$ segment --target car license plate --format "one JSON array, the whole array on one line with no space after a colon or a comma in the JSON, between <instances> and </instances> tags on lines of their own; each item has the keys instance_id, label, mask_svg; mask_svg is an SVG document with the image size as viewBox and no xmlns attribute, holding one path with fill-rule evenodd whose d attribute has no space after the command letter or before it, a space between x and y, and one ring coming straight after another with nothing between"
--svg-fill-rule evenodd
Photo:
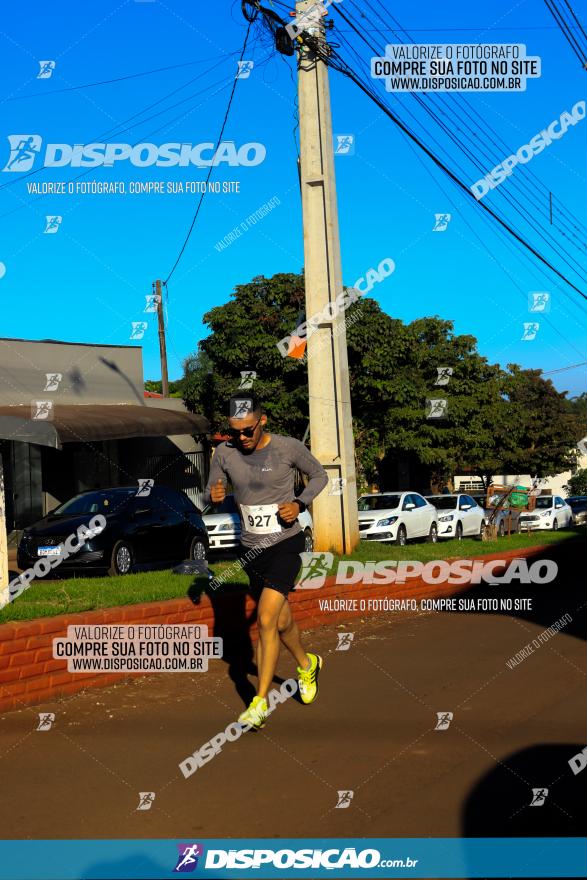
<instances>
[{"instance_id":1,"label":"car license plate","mask_svg":"<svg viewBox=\"0 0 587 880\"><path fill-rule=\"evenodd\" d=\"M61 555L61 550L60 546L47 546L45 547L38 547L37 552L38 556L45 556L43 557L52 556L57 556Z\"/></svg>"}]
</instances>

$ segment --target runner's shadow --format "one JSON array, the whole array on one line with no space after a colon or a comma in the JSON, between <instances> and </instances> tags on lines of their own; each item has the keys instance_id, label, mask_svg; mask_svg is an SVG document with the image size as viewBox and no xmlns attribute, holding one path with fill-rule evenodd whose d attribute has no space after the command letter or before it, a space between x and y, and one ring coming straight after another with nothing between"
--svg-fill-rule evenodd
<instances>
[{"instance_id":1,"label":"runner's shadow","mask_svg":"<svg viewBox=\"0 0 587 880\"><path fill-rule=\"evenodd\" d=\"M215 590L196 581L188 588L188 596L194 604L198 603L202 595L206 595L211 603L214 615L213 635L223 639L223 661L227 664L229 677L233 681L236 690L244 705L248 706L257 692L249 677L258 675L250 629L255 625L257 617L256 608L248 615L246 606L248 593L241 583L224 583ZM272 682L280 686L285 679L275 675Z\"/></svg>"}]
</instances>

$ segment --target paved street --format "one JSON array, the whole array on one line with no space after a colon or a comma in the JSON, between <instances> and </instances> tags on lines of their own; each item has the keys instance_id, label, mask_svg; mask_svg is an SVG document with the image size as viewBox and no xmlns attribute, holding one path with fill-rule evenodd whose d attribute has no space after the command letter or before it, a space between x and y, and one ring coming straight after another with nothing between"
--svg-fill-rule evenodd
<instances>
[{"instance_id":1,"label":"paved street","mask_svg":"<svg viewBox=\"0 0 587 880\"><path fill-rule=\"evenodd\" d=\"M346 626L326 626L308 635L308 642L325 657L320 698L309 708L292 699L277 707L263 732L245 734L185 780L177 764L227 726L242 709L243 678L234 662L229 677L226 664L217 660L206 674L153 675L0 717L0 752L3 789L1 825L5 838L134 838L391 836L584 835L587 774L573 775L567 761L587 744L587 617L584 593L570 581L579 559L571 559L555 584L541 587L511 586L509 596L535 596L533 613L430 613L377 615ZM511 670L505 663L566 612L573 621ZM40 710L57 714L51 731L35 731ZM345 629L356 634L349 650L337 652L337 634ZM151 809L138 811L139 791L156 793ZM549 789L543 806L530 808L533 788ZM438 711L455 714L447 730L435 730ZM349 808L336 808L339 791L354 791ZM505 597L504 587L487 587L471 595ZM284 655L278 672L286 678L294 671Z\"/></svg>"}]
</instances>

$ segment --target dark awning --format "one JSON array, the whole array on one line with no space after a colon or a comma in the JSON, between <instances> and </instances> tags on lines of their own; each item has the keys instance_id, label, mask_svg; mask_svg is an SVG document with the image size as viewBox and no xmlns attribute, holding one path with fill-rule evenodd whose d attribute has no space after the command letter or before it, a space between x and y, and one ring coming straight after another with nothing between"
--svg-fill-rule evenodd
<instances>
[{"instance_id":1,"label":"dark awning","mask_svg":"<svg viewBox=\"0 0 587 880\"><path fill-rule=\"evenodd\" d=\"M55 404L48 414L48 418L33 418L31 406L0 406L0 439L30 443L61 449L63 443L102 441L106 440L184 435L201 435L209 432L209 422L202 416L183 411L135 405L63 405Z\"/></svg>"}]
</instances>

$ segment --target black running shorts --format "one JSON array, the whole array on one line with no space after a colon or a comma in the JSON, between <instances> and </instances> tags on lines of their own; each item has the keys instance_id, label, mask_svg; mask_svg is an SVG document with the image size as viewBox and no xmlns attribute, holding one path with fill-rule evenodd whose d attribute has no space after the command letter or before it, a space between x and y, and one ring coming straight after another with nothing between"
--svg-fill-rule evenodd
<instances>
[{"instance_id":1,"label":"black running shorts","mask_svg":"<svg viewBox=\"0 0 587 880\"><path fill-rule=\"evenodd\" d=\"M253 553L251 548L240 546L239 556L250 582L250 592L254 597L258 597L264 588L274 589L286 596L295 587L295 580L301 565L300 554L304 551L305 537L302 531L289 538L278 542L272 546L265 548L259 553Z\"/></svg>"}]
</instances>

